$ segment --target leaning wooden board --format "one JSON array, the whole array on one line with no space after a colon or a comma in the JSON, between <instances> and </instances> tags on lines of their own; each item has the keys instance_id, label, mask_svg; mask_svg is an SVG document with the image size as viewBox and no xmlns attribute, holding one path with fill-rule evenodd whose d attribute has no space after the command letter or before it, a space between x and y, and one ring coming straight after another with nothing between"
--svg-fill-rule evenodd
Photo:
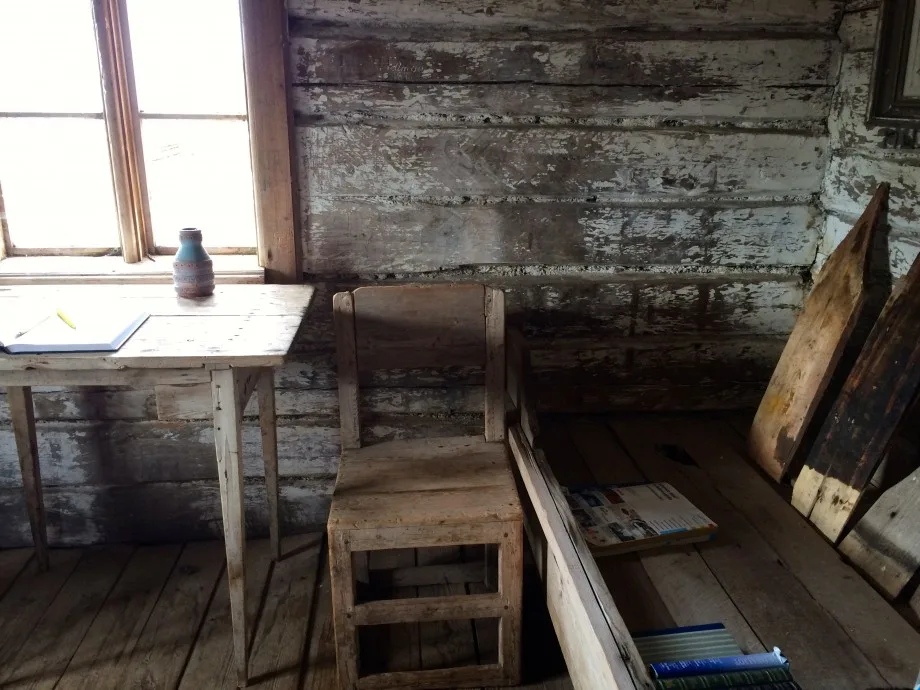
<instances>
[{"instance_id":1,"label":"leaning wooden board","mask_svg":"<svg viewBox=\"0 0 920 690\"><path fill-rule=\"evenodd\" d=\"M865 303L872 242L887 201L888 184L880 184L863 214L843 241L833 252L821 271L814 287L805 302L804 310L798 318L756 414L749 436L749 452L771 477L780 481L795 462L814 415L840 363L844 350L853 338L858 338L855 328Z\"/></svg>"},{"instance_id":2,"label":"leaning wooden board","mask_svg":"<svg viewBox=\"0 0 920 690\"><path fill-rule=\"evenodd\" d=\"M920 256L914 262L904 281L888 300L827 419L794 486L793 505L806 516L833 542L839 539L876 467L882 458L900 423L920 388Z\"/></svg>"}]
</instances>

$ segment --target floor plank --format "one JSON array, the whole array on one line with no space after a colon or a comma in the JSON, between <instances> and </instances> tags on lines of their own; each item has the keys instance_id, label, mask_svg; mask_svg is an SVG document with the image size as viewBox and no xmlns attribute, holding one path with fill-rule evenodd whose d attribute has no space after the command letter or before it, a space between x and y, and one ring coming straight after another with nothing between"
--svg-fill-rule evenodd
<instances>
[{"instance_id":1,"label":"floor plank","mask_svg":"<svg viewBox=\"0 0 920 690\"><path fill-rule=\"evenodd\" d=\"M57 686L57 690L116 690L119 686L117 671L124 658L131 655L181 551L180 545L143 546L136 550L87 631Z\"/></svg>"},{"instance_id":2,"label":"floor plank","mask_svg":"<svg viewBox=\"0 0 920 690\"><path fill-rule=\"evenodd\" d=\"M5 687L20 690L51 690L57 683L133 552L134 546L112 546L89 549L29 635L17 654L16 663L8 665L5 672L0 672L0 683Z\"/></svg>"},{"instance_id":3,"label":"floor plank","mask_svg":"<svg viewBox=\"0 0 920 690\"><path fill-rule=\"evenodd\" d=\"M831 545L751 467L737 454L729 436L731 432L723 422L694 418L678 418L669 421L668 425L707 475L716 489L737 511L745 516L812 596L842 627L888 682L895 687L908 687L915 681L920 667L920 632L915 630L851 567L844 563Z\"/></svg>"},{"instance_id":4,"label":"floor plank","mask_svg":"<svg viewBox=\"0 0 920 690\"><path fill-rule=\"evenodd\" d=\"M710 485L705 473L682 458L668 458L668 445L680 446L680 437L674 434L670 423L646 417L613 419L612 426L624 446L645 474L653 481L668 481L720 526L716 539L696 547L706 563L759 638L769 647L778 645L790 657L794 674L803 687L832 690L862 690L886 685L879 673L839 625L811 596L747 519L743 516Z\"/></svg>"},{"instance_id":5,"label":"floor plank","mask_svg":"<svg viewBox=\"0 0 920 690\"><path fill-rule=\"evenodd\" d=\"M23 571L27 564L34 554L34 549L30 548L18 548L16 549L4 549L0 550L0 597L1 599L20 573Z\"/></svg>"},{"instance_id":6,"label":"floor plank","mask_svg":"<svg viewBox=\"0 0 920 690\"><path fill-rule=\"evenodd\" d=\"M0 601L0 669L6 669L16 664L19 651L27 641L29 635L66 582L83 555L83 550L78 549L50 550L50 566L48 571L39 573L37 561L33 558Z\"/></svg>"},{"instance_id":7,"label":"floor plank","mask_svg":"<svg viewBox=\"0 0 920 690\"><path fill-rule=\"evenodd\" d=\"M748 652L764 651L764 645L745 620L697 551L692 547L644 552L632 555L642 564L647 584L629 591L629 607L652 612L662 608L667 613L646 614L643 629L647 630L721 622L731 631L741 648ZM603 420L581 418L569 421L568 426L578 451L598 483L607 484L638 482L648 479L620 445L609 426ZM597 563L614 577L616 557L599 558Z\"/></svg>"},{"instance_id":8,"label":"floor plank","mask_svg":"<svg viewBox=\"0 0 920 690\"><path fill-rule=\"evenodd\" d=\"M274 566L266 598L258 619L255 635L250 654L250 688L269 690L299 688L303 655L308 646L307 641L323 541L321 533L286 537L282 542L282 549L286 556Z\"/></svg>"},{"instance_id":9,"label":"floor plank","mask_svg":"<svg viewBox=\"0 0 920 690\"><path fill-rule=\"evenodd\" d=\"M314 611L310 627L311 631L310 645L304 662L304 690L328 690L337 686L336 648L332 615L331 588L328 560L324 557L320 567L320 578L316 589Z\"/></svg>"},{"instance_id":10,"label":"floor plank","mask_svg":"<svg viewBox=\"0 0 920 690\"><path fill-rule=\"evenodd\" d=\"M225 569L218 582L216 590L180 683L180 690L196 690L200 688L236 688L237 676L233 651L233 635L230 620L230 608L229 591ZM255 622L272 566L271 549L268 540L247 542L245 570L246 576L246 602L248 621Z\"/></svg>"},{"instance_id":11,"label":"floor plank","mask_svg":"<svg viewBox=\"0 0 920 690\"><path fill-rule=\"evenodd\" d=\"M224 567L225 559L223 542L194 542L185 546L154 608L132 653L123 659L118 687L131 688L171 688L177 685Z\"/></svg>"}]
</instances>

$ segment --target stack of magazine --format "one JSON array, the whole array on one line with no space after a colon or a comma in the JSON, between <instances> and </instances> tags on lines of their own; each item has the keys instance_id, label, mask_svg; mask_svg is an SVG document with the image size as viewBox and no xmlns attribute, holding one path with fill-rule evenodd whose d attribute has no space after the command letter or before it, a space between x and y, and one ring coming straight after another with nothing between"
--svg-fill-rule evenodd
<instances>
[{"instance_id":1,"label":"stack of magazine","mask_svg":"<svg viewBox=\"0 0 920 690\"><path fill-rule=\"evenodd\" d=\"M564 488L568 503L592 552L598 556L710 540L717 530L717 525L668 483L641 483L625 485L596 485Z\"/></svg>"},{"instance_id":2,"label":"stack of magazine","mask_svg":"<svg viewBox=\"0 0 920 690\"><path fill-rule=\"evenodd\" d=\"M657 690L741 689L746 690L801 690L801 686L793 679L788 662L777 647L767 653L744 654L724 625L716 624L686 627L636 634L633 638L642 659L648 666Z\"/></svg>"}]
</instances>

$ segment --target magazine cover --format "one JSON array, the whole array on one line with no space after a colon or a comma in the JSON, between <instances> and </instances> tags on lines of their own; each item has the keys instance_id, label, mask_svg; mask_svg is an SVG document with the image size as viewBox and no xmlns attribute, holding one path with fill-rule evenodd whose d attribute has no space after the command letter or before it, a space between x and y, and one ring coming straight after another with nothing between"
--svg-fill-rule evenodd
<instances>
[{"instance_id":1,"label":"magazine cover","mask_svg":"<svg viewBox=\"0 0 920 690\"><path fill-rule=\"evenodd\" d=\"M591 549L599 553L617 553L671 544L701 541L711 538L718 526L668 483L646 483L643 484L576 487L564 489L569 505Z\"/></svg>"}]
</instances>

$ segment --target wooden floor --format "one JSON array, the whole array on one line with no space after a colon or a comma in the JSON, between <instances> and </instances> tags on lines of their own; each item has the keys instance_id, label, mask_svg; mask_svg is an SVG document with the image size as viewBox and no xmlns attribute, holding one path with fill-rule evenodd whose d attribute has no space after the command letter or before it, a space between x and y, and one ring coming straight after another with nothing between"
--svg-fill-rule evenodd
<instances>
[{"instance_id":1,"label":"wooden floor","mask_svg":"<svg viewBox=\"0 0 920 690\"><path fill-rule=\"evenodd\" d=\"M659 415L562 418L544 420L541 436L546 455L561 485L644 481L669 481L720 526L716 538L704 544L597 559L598 565L631 632L723 621L747 653L779 647L790 658L793 674L805 690L865 690L875 688L913 688L920 668L920 632L838 556L837 551L790 506L784 491L746 460L743 440L751 417L741 414Z\"/></svg>"},{"instance_id":2,"label":"wooden floor","mask_svg":"<svg viewBox=\"0 0 920 690\"><path fill-rule=\"evenodd\" d=\"M779 646L791 659L793 673L806 690L858 690L911 687L920 667L920 633L897 611L884 601L788 503L781 491L743 458L744 415L646 416L547 419L540 439L561 484L669 481L720 525L718 537L706 544L599 559L598 564L631 631L723 621L747 653ZM118 546L53 551L51 572L38 573L29 550L0 551L0 687L104 690L108 688L232 688L231 635L222 543L196 542L182 545ZM330 689L336 686L326 551L320 534L287 537L282 561L272 565L266 541L250 541L247 553L248 601L253 628L250 664L254 687ZM399 626L366 646L383 668L426 668L485 660L496 641L483 622ZM535 570L529 567L525 587L524 655L525 687L540 690L571 689L549 622ZM439 585L418 586L404 577L399 596L471 592L479 585L450 579ZM404 562L370 563L371 569L427 565L432 554L418 550Z\"/></svg>"},{"instance_id":3,"label":"wooden floor","mask_svg":"<svg viewBox=\"0 0 920 690\"><path fill-rule=\"evenodd\" d=\"M116 546L52 551L50 572L38 573L29 549L0 551L0 688L43 688L101 690L186 688L196 690L236 687L232 665L229 605L222 542L195 542L182 545L148 546ZM250 666L253 688L332 690L335 686L335 655L327 565L322 535L312 534L285 539L283 560L272 566L267 541L251 541L247 546L248 606L254 627ZM454 663L477 663L489 640L479 625L452 623L405 626L385 638L386 652L407 668L423 668ZM542 601L535 570L531 567L525 592L527 633L524 640L527 687L536 690L568 690L571 686ZM425 595L425 588L411 587L402 596ZM475 587L456 583L428 587Z\"/></svg>"}]
</instances>

